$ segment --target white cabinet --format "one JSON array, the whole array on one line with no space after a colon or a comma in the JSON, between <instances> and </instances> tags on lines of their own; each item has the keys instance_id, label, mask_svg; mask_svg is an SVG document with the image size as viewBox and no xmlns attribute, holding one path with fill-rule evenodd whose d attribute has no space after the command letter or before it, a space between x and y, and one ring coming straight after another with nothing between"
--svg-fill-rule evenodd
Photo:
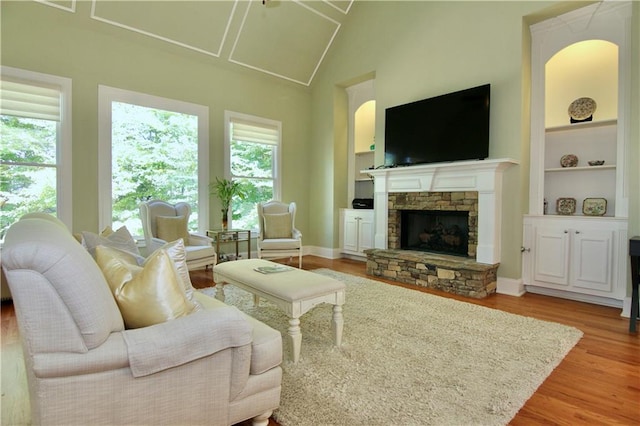
<instances>
[{"instance_id":1,"label":"white cabinet","mask_svg":"<svg viewBox=\"0 0 640 426\"><path fill-rule=\"evenodd\" d=\"M347 254L359 256L365 256L363 250L374 248L374 211L366 209L341 209L341 224L340 228L341 252Z\"/></svg>"},{"instance_id":2,"label":"white cabinet","mask_svg":"<svg viewBox=\"0 0 640 426\"><path fill-rule=\"evenodd\" d=\"M531 25L531 69L529 201L528 214L523 218L522 276L527 291L618 307L623 307L627 290L629 186L634 183L629 181L629 157L628 140L633 119L628 94L631 90L630 69L631 62L630 34L631 2L609 2L605 8L602 3L590 5ZM580 97L593 97L598 107L591 112L591 121L572 123L567 108ZM561 159L568 154L576 155L578 164L561 164ZM603 165L588 165L592 160L603 160ZM589 209L583 209L586 199ZM601 210L605 199L606 211Z\"/></svg>"},{"instance_id":3,"label":"white cabinet","mask_svg":"<svg viewBox=\"0 0 640 426\"><path fill-rule=\"evenodd\" d=\"M617 306L613 300L620 301L626 296L625 256L627 228L626 221L613 219L562 217L544 217L526 216L524 220L523 279L528 291L557 295L566 292L565 297L592 302ZM540 290L549 288L552 292Z\"/></svg>"}]
</instances>

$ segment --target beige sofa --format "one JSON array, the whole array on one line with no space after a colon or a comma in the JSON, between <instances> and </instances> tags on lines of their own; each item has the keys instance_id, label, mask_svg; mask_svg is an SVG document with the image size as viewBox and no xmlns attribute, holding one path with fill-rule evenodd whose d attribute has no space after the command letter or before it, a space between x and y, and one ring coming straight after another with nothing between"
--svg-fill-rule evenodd
<instances>
[{"instance_id":1,"label":"beige sofa","mask_svg":"<svg viewBox=\"0 0 640 426\"><path fill-rule=\"evenodd\" d=\"M92 257L56 218L31 217L21 219L8 230L2 252L2 264L13 298L24 350L33 424L72 425L122 424L185 425L190 424L229 425L253 418L255 424L267 425L270 413L280 404L282 345L280 333L221 302L196 292L196 296L206 308L183 317L143 328L126 331L119 309L100 269Z\"/></svg>"}]
</instances>

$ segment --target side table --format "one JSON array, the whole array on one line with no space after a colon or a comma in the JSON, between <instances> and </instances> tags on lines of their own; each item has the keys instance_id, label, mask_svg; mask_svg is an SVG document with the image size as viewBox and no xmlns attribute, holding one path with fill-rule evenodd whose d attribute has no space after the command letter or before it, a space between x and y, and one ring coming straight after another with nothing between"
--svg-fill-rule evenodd
<instances>
[{"instance_id":1,"label":"side table","mask_svg":"<svg viewBox=\"0 0 640 426\"><path fill-rule=\"evenodd\" d=\"M207 230L206 235L214 240L216 248L216 252L220 257L220 247L221 243L235 243L235 251L236 259L239 259L239 242L247 242L247 258L251 258L251 230L237 229L230 229L226 230L218 229L213 230Z\"/></svg>"}]
</instances>

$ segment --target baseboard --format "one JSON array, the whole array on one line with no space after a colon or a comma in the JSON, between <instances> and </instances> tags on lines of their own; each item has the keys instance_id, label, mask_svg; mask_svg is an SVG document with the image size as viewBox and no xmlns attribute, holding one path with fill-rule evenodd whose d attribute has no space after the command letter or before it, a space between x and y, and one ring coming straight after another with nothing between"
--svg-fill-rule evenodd
<instances>
[{"instance_id":1,"label":"baseboard","mask_svg":"<svg viewBox=\"0 0 640 426\"><path fill-rule=\"evenodd\" d=\"M572 300L616 308L623 309L623 300L584 294L558 290L528 285L524 287L528 292Z\"/></svg>"},{"instance_id":2,"label":"baseboard","mask_svg":"<svg viewBox=\"0 0 640 426\"><path fill-rule=\"evenodd\" d=\"M625 297L623 301L623 306L621 314L621 317L628 318L630 318L631 314L631 297Z\"/></svg>"},{"instance_id":3,"label":"baseboard","mask_svg":"<svg viewBox=\"0 0 640 426\"><path fill-rule=\"evenodd\" d=\"M502 277L497 277L497 284L496 293L501 294L515 296L520 297L526 293L522 279L513 279Z\"/></svg>"},{"instance_id":4,"label":"baseboard","mask_svg":"<svg viewBox=\"0 0 640 426\"><path fill-rule=\"evenodd\" d=\"M320 257L328 259L339 259L341 256L340 249L336 248L333 249L329 248L314 246L303 246L303 255L311 255Z\"/></svg>"}]
</instances>

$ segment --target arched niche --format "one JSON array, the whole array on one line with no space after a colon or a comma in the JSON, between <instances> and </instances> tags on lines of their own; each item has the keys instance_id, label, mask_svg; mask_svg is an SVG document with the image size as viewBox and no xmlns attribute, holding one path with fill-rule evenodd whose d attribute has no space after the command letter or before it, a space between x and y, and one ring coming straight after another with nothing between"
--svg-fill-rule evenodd
<instances>
[{"instance_id":1,"label":"arched niche","mask_svg":"<svg viewBox=\"0 0 640 426\"><path fill-rule=\"evenodd\" d=\"M371 146L375 143L374 139L375 133L375 112L376 100L369 100L359 106L354 115L354 149L355 153L359 153L369 151Z\"/></svg>"},{"instance_id":2,"label":"arched niche","mask_svg":"<svg viewBox=\"0 0 640 426\"><path fill-rule=\"evenodd\" d=\"M348 162L347 203L349 207L354 198L373 198L373 182L362 177L359 171L373 165L374 151L370 151L370 146L374 144L375 124L375 101L374 80L370 79L346 88L349 106L348 111L348 144L347 148Z\"/></svg>"},{"instance_id":3,"label":"arched niche","mask_svg":"<svg viewBox=\"0 0 640 426\"><path fill-rule=\"evenodd\" d=\"M617 139L615 217L626 217L628 213L628 183L624 172L628 167L628 160L626 155L627 137L629 133L631 45L630 41L631 21L631 2L599 2L547 20L531 25L531 44L530 165L529 215L542 215L544 203L544 178L545 140L547 129L570 124L568 110L570 103L579 97L590 97L597 101L598 106L593 121L617 120ZM607 64L598 64L599 59L605 60Z\"/></svg>"},{"instance_id":4,"label":"arched niche","mask_svg":"<svg viewBox=\"0 0 640 426\"><path fill-rule=\"evenodd\" d=\"M618 45L609 41L596 39L577 42L562 49L551 57L545 64L545 96L545 128L569 124L568 106L577 98L588 97L596 101L597 107L592 119L596 121L613 120L618 118L618 76L619 50Z\"/></svg>"}]
</instances>

